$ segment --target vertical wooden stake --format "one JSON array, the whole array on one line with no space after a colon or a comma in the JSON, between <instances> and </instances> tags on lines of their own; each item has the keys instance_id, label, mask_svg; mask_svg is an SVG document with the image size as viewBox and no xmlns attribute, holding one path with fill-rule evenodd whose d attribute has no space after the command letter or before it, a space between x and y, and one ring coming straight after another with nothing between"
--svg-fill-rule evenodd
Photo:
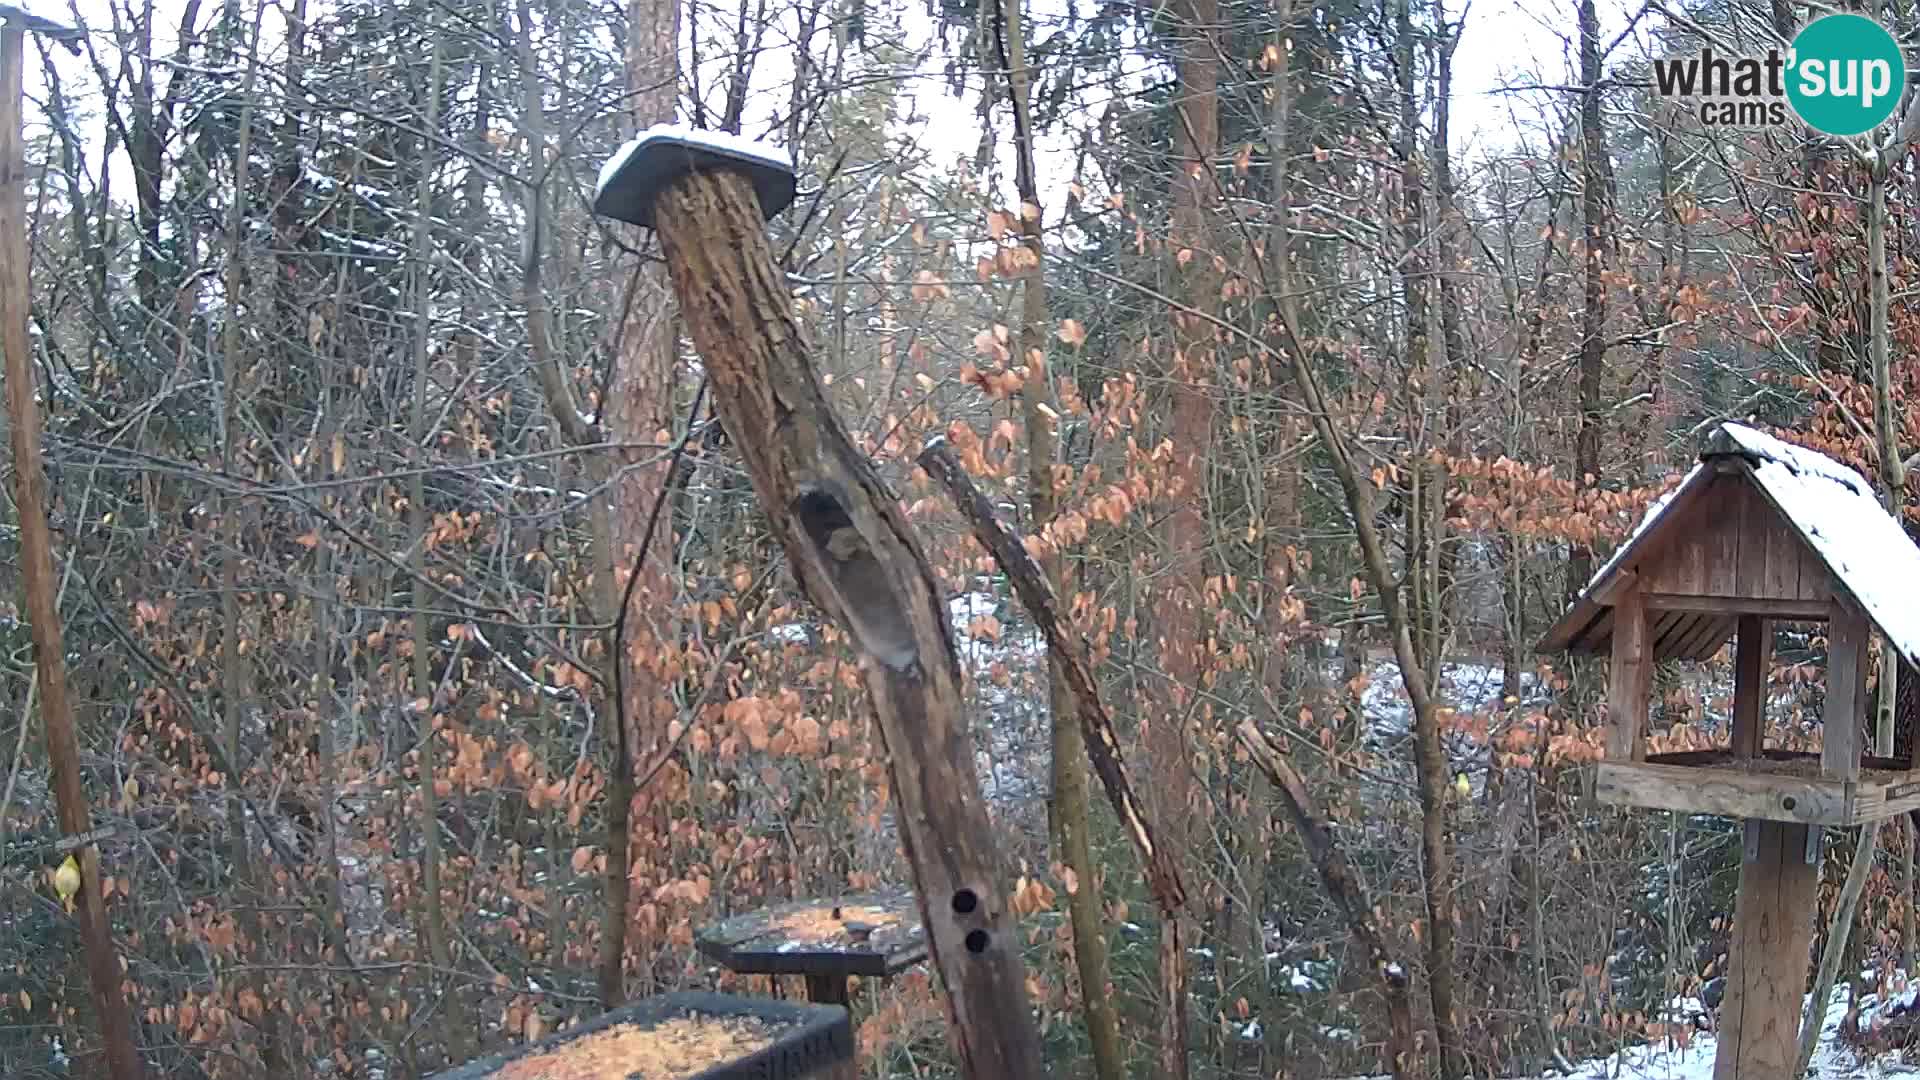
<instances>
[{"instance_id":1,"label":"vertical wooden stake","mask_svg":"<svg viewBox=\"0 0 1920 1080\"><path fill-rule=\"evenodd\" d=\"M1768 621L1758 616L1744 615L1738 619L1736 650L1736 679L1732 721L1731 742L1734 758L1744 760L1761 756L1764 745L1766 678L1771 646L1771 635Z\"/></svg>"},{"instance_id":2,"label":"vertical wooden stake","mask_svg":"<svg viewBox=\"0 0 1920 1080\"><path fill-rule=\"evenodd\" d=\"M1636 581L1616 600L1609 680L1608 708L1607 757L1616 761L1644 761L1645 752L1642 731L1647 719L1653 667L1653 653L1643 595Z\"/></svg>"},{"instance_id":3,"label":"vertical wooden stake","mask_svg":"<svg viewBox=\"0 0 1920 1080\"><path fill-rule=\"evenodd\" d=\"M0 350L4 351L5 398L9 418L24 589L40 691L41 709L60 830L67 836L81 836L91 831L89 807L83 788L64 663L64 647L46 506L44 469L28 329L30 303L22 120L24 27L13 17L0 26ZM81 848L82 886L76 902L92 997L101 1028L108 1074L115 1080L138 1080L143 1073L121 987L123 972L104 912L98 848L90 842Z\"/></svg>"},{"instance_id":4,"label":"vertical wooden stake","mask_svg":"<svg viewBox=\"0 0 1920 1080\"><path fill-rule=\"evenodd\" d=\"M1774 821L1747 822L1748 830L1758 832L1757 857L1743 861L1732 935L1728 948L1730 964L1713 1080L1780 1080L1791 1075L1797 1056L1797 1037L1813 927L1817 871L1804 860L1807 826Z\"/></svg>"},{"instance_id":5,"label":"vertical wooden stake","mask_svg":"<svg viewBox=\"0 0 1920 1080\"><path fill-rule=\"evenodd\" d=\"M1829 652L1823 721L1821 766L1823 777L1855 779L1859 773L1865 701L1866 651L1871 637L1866 617L1848 603L1835 603L1828 628Z\"/></svg>"}]
</instances>

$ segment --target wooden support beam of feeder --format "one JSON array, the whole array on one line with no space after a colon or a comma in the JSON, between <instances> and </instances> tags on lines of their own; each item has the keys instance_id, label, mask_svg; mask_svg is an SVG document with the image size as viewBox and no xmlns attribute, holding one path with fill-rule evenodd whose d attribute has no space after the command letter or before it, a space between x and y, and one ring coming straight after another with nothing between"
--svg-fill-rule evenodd
<instances>
[{"instance_id":1,"label":"wooden support beam of feeder","mask_svg":"<svg viewBox=\"0 0 1920 1080\"><path fill-rule=\"evenodd\" d=\"M1739 618L1736 638L1735 689L1732 718L1731 743L1736 760L1750 760L1759 754L1764 744L1766 680L1771 646L1771 630L1768 621L1755 615L1744 615Z\"/></svg>"},{"instance_id":2,"label":"wooden support beam of feeder","mask_svg":"<svg viewBox=\"0 0 1920 1080\"><path fill-rule=\"evenodd\" d=\"M41 714L60 830L68 839L92 834L89 801L84 791L67 678L41 446L42 431L28 329L30 301L28 232L25 194L26 170L22 128L24 40L27 31L56 38L77 53L79 32L6 5L0 5L0 351L4 352L5 395L10 431L23 589L34 650ZM99 848L89 843L80 846L81 888L76 896L78 924L96 1019L101 1029L106 1074L116 1080L137 1080L144 1075L122 986L125 975L104 909Z\"/></svg>"},{"instance_id":3,"label":"wooden support beam of feeder","mask_svg":"<svg viewBox=\"0 0 1920 1080\"><path fill-rule=\"evenodd\" d=\"M960 1075L981 1080L1022 1080L1043 1075L1017 929L1007 906L1009 885L975 770L974 743L950 630L946 598L912 527L868 458L853 443L822 390L763 226L766 193L792 192L791 165L720 137L648 133L605 169L595 208L614 217L637 206L660 239L682 316L707 371L718 414L801 587L860 650L862 675L885 743L902 841L912 870L934 965L942 977Z\"/></svg>"},{"instance_id":4,"label":"wooden support beam of feeder","mask_svg":"<svg viewBox=\"0 0 1920 1080\"><path fill-rule=\"evenodd\" d=\"M1728 946L1729 973L1720 1019L1720 1033L1713 1080L1776 1080L1790 1075L1797 1057L1797 1036L1812 935L1817 868L1804 859L1809 826L1764 820L1747 826L1757 831L1757 850L1743 860L1731 939Z\"/></svg>"},{"instance_id":5,"label":"wooden support beam of feeder","mask_svg":"<svg viewBox=\"0 0 1920 1080\"><path fill-rule=\"evenodd\" d=\"M1823 721L1821 766L1823 776L1839 779L1854 779L1859 775L1863 721L1865 713L1867 656L1870 634L1867 619L1849 603L1837 603L1828 627L1828 660Z\"/></svg>"},{"instance_id":6,"label":"wooden support beam of feeder","mask_svg":"<svg viewBox=\"0 0 1920 1080\"><path fill-rule=\"evenodd\" d=\"M1641 734L1647 718L1654 659L1644 595L1636 585L1627 589L1617 598L1614 609L1615 626L1612 641L1608 702L1607 759L1616 761L1644 761L1645 751Z\"/></svg>"}]
</instances>

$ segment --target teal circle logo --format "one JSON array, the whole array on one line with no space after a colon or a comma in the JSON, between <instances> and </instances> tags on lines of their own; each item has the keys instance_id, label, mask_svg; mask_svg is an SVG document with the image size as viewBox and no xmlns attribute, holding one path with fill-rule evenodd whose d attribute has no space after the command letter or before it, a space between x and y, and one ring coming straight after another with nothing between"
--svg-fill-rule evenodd
<instances>
[{"instance_id":1,"label":"teal circle logo","mask_svg":"<svg viewBox=\"0 0 1920 1080\"><path fill-rule=\"evenodd\" d=\"M1852 136L1866 133L1888 120L1901 101L1906 82L1906 67L1899 45L1891 33L1873 20L1854 14L1835 14L1816 19L1801 30L1794 40L1788 60L1787 97L1796 114L1811 128L1833 136Z\"/></svg>"}]
</instances>

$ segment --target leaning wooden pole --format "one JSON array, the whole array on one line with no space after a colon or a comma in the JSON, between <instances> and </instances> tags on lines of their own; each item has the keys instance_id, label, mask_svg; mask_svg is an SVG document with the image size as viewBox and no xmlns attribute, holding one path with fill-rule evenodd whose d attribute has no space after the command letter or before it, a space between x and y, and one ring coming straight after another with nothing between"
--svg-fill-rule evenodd
<instances>
[{"instance_id":1,"label":"leaning wooden pole","mask_svg":"<svg viewBox=\"0 0 1920 1080\"><path fill-rule=\"evenodd\" d=\"M36 403L28 333L29 283L22 111L25 25L10 16L0 28L0 179L0 349L4 350L5 395L9 421L25 600L35 652L42 718L61 834L74 838L91 832L89 806L83 787L66 674L41 451L41 423ZM122 988L124 974L104 911L98 848L91 841L79 849L83 883L75 899L92 997L101 1031L108 1073L115 1080L135 1080L144 1074Z\"/></svg>"},{"instance_id":2,"label":"leaning wooden pole","mask_svg":"<svg viewBox=\"0 0 1920 1080\"><path fill-rule=\"evenodd\" d=\"M1018 934L1007 908L1008 881L980 788L945 596L911 526L865 454L855 447L822 391L763 227L763 216L778 212L793 196L791 164L739 140L671 129L652 129L603 172L597 211L656 229L689 334L705 365L719 418L747 471L799 584L861 652L861 669L888 755L898 828L914 877L933 962L942 979L960 1074L978 1080L1022 1080L1043 1075Z\"/></svg>"}]
</instances>

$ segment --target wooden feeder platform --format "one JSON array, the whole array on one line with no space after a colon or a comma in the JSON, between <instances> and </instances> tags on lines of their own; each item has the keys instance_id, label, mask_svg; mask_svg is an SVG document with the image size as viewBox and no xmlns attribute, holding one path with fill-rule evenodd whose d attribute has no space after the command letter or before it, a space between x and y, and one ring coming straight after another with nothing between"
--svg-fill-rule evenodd
<instances>
[{"instance_id":1,"label":"wooden feeder platform","mask_svg":"<svg viewBox=\"0 0 1920 1080\"><path fill-rule=\"evenodd\" d=\"M1862 757L1858 778L1850 780L1821 776L1821 755L1768 749L1759 757L1740 759L1729 749L1647 755L1645 761L1604 761L1595 769L1595 796L1601 803L1728 817L1831 826L1858 826L1920 809L1920 773L1909 772L1900 761L1872 756Z\"/></svg>"},{"instance_id":2,"label":"wooden feeder platform","mask_svg":"<svg viewBox=\"0 0 1920 1080\"><path fill-rule=\"evenodd\" d=\"M777 906L738 916L702 930L695 936L697 949L721 965L740 974L799 975L808 977L809 996L817 1002L845 1004L847 976L886 978L928 958L928 945L915 896L908 890L883 890L843 896L818 898Z\"/></svg>"},{"instance_id":3,"label":"wooden feeder platform","mask_svg":"<svg viewBox=\"0 0 1920 1080\"><path fill-rule=\"evenodd\" d=\"M431 1080L784 1080L825 1075L853 1060L853 1044L849 1014L843 1009L790 1003L763 998L687 991L651 997L533 1043L435 1075Z\"/></svg>"}]
</instances>

